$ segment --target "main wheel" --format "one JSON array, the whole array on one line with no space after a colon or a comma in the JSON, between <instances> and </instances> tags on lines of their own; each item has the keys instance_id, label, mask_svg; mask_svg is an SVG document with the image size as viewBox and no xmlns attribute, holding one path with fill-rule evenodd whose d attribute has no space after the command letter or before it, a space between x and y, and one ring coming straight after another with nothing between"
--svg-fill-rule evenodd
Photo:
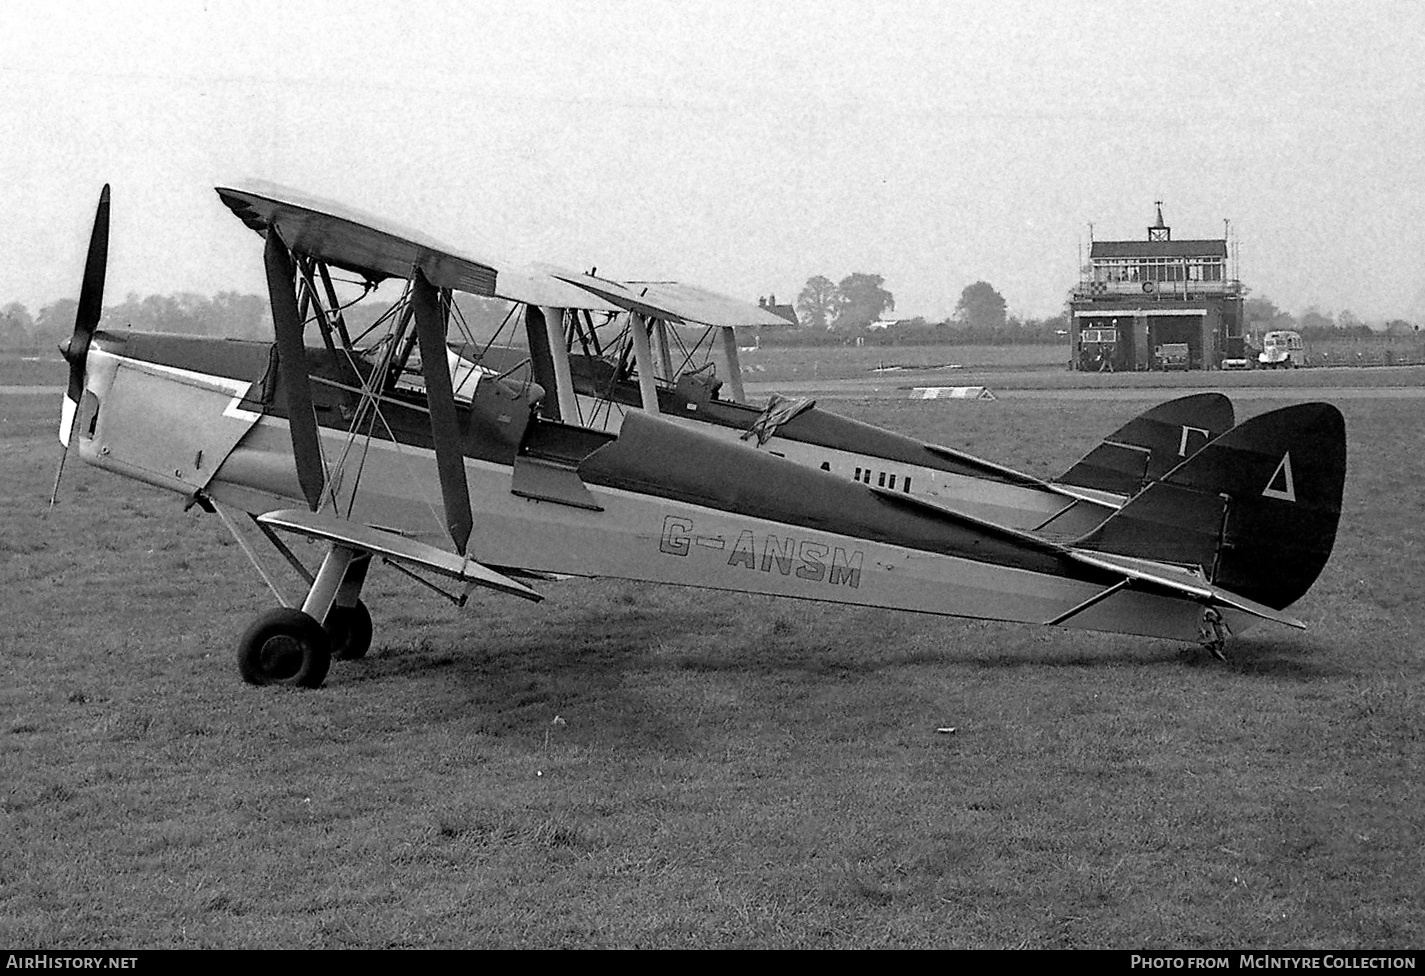
<instances>
[{"instance_id":1,"label":"main wheel","mask_svg":"<svg viewBox=\"0 0 1425 976\"><path fill-rule=\"evenodd\" d=\"M255 685L280 685L313 688L321 686L329 668L331 657L331 641L321 625L308 614L294 608L276 608L259 615L242 634L237 646L237 661L239 670L244 680Z\"/></svg>"},{"instance_id":2,"label":"main wheel","mask_svg":"<svg viewBox=\"0 0 1425 976\"><path fill-rule=\"evenodd\" d=\"M333 606L328 613L324 628L329 639L332 657L338 660L355 660L364 657L370 647L373 634L372 620L368 610L363 602L359 601L354 607Z\"/></svg>"}]
</instances>

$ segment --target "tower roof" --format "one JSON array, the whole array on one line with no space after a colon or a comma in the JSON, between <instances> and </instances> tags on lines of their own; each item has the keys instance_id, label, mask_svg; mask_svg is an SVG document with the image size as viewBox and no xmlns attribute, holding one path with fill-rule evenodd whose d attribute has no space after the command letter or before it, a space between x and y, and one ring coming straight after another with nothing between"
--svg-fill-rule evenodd
<instances>
[{"instance_id":1,"label":"tower roof","mask_svg":"<svg viewBox=\"0 0 1425 976\"><path fill-rule=\"evenodd\" d=\"M1090 259L1100 259L1130 257L1204 257L1227 258L1227 240L1214 240L1169 240L1093 241L1090 252Z\"/></svg>"}]
</instances>

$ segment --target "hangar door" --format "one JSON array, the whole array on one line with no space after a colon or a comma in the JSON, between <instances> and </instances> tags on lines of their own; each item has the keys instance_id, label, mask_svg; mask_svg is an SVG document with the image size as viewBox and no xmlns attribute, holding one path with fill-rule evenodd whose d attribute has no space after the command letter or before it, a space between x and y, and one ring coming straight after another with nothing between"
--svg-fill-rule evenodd
<instances>
[{"instance_id":1,"label":"hangar door","mask_svg":"<svg viewBox=\"0 0 1425 976\"><path fill-rule=\"evenodd\" d=\"M1150 318L1148 330L1149 345L1155 350L1166 344L1186 344L1189 349L1189 358L1190 368L1205 368L1204 357L1203 314L1185 314L1183 315L1155 315Z\"/></svg>"},{"instance_id":2,"label":"hangar door","mask_svg":"<svg viewBox=\"0 0 1425 976\"><path fill-rule=\"evenodd\" d=\"M1076 352L1076 368L1085 371L1115 371L1131 367L1131 333L1120 325L1120 317L1116 315L1083 315L1078 320L1078 348ZM1131 326L1132 319L1127 317L1124 322Z\"/></svg>"}]
</instances>

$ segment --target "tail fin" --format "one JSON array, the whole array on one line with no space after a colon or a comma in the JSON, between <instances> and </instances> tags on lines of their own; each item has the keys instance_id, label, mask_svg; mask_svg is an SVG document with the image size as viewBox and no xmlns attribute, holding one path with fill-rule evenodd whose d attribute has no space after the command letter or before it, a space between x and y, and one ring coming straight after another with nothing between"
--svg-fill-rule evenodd
<instances>
[{"instance_id":1,"label":"tail fin","mask_svg":"<svg viewBox=\"0 0 1425 976\"><path fill-rule=\"evenodd\" d=\"M1150 485L1076 545L1101 552L1201 566L1211 583L1278 610L1296 601L1309 589L1330 557L1340 516L1346 466L1345 423L1340 411L1328 403L1306 403L1270 411L1231 429Z\"/></svg>"},{"instance_id":2,"label":"tail fin","mask_svg":"<svg viewBox=\"0 0 1425 976\"><path fill-rule=\"evenodd\" d=\"M1122 426L1056 480L1067 485L1128 495L1136 494L1144 485L1156 480L1234 425L1234 413L1231 401L1221 393L1209 392L1190 395L1159 404Z\"/></svg>"}]
</instances>

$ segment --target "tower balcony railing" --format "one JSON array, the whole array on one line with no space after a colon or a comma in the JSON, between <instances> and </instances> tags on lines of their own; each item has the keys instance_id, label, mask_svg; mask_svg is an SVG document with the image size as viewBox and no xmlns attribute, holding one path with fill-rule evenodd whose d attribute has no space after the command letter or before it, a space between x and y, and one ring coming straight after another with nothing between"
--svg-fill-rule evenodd
<instances>
[{"instance_id":1,"label":"tower balcony railing","mask_svg":"<svg viewBox=\"0 0 1425 976\"><path fill-rule=\"evenodd\" d=\"M1072 297L1076 299L1112 298L1165 299L1182 299L1200 297L1229 297L1242 295L1242 283L1236 280L1203 281L1199 280L1155 281L1120 280L1112 281L1081 280L1074 288Z\"/></svg>"}]
</instances>

